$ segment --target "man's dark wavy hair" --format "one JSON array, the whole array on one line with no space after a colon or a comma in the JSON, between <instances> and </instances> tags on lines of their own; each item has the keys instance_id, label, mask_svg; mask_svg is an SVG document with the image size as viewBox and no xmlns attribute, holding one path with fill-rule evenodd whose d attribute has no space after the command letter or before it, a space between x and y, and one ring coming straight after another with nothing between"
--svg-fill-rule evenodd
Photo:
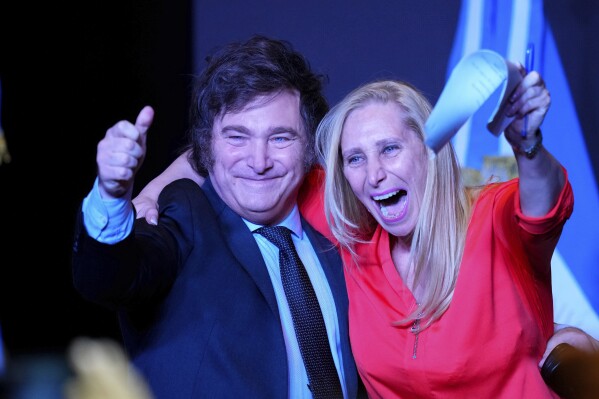
<instances>
[{"instance_id":1,"label":"man's dark wavy hair","mask_svg":"<svg viewBox=\"0 0 599 399\"><path fill-rule=\"evenodd\" d=\"M327 76L313 72L308 61L286 41L273 39L256 34L246 41L230 43L208 58L206 68L196 77L192 94L190 113L189 146L192 150L190 162L197 172L204 176L212 168L214 160L212 150L212 128L216 117L227 112L240 110L258 96L275 93L287 89L296 89L300 95L300 112L308 138L305 161L307 170L315 161L314 134L319 123L329 109L327 102L322 91Z\"/></svg>"}]
</instances>

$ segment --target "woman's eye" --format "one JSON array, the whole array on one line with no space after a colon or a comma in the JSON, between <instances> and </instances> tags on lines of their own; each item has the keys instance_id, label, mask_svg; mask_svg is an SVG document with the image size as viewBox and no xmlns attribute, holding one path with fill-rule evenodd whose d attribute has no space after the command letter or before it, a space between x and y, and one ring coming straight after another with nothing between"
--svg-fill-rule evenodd
<instances>
[{"instance_id":1,"label":"woman's eye","mask_svg":"<svg viewBox=\"0 0 599 399\"><path fill-rule=\"evenodd\" d=\"M346 158L346 163L349 165L355 165L359 163L362 159L362 157L358 155L353 155Z\"/></svg>"},{"instance_id":2,"label":"woman's eye","mask_svg":"<svg viewBox=\"0 0 599 399\"><path fill-rule=\"evenodd\" d=\"M383 148L383 154L384 154L388 155L393 154L399 150L399 147L396 145L388 145Z\"/></svg>"}]
</instances>

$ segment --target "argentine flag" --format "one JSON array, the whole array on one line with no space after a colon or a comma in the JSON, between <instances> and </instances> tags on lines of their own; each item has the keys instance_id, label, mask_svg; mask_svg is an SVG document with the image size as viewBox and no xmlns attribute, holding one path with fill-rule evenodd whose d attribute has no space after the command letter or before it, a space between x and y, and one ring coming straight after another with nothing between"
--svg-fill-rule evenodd
<instances>
[{"instance_id":1,"label":"argentine flag","mask_svg":"<svg viewBox=\"0 0 599 399\"><path fill-rule=\"evenodd\" d=\"M555 322L576 326L599 339L599 194L589 155L577 113L552 32L544 13L543 0L462 0L456 35L448 67L448 77L456 64L465 56L479 49L486 48L497 52L509 60L525 65L525 53L528 42L535 44L534 67L543 77L551 94L552 105L542 125L545 146L567 169L574 192L575 200L573 216L567 221L552 260L552 272ZM462 165L481 171L484 156L511 155L512 151L502 134L499 140L484 128L498 101L488 101L460 130L452 139Z\"/></svg>"}]
</instances>

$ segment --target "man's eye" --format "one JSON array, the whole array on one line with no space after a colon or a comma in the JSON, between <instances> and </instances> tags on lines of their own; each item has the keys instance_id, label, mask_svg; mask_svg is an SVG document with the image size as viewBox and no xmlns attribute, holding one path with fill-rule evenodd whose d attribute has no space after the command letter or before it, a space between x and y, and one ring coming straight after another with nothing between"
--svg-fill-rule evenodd
<instances>
[{"instance_id":1,"label":"man's eye","mask_svg":"<svg viewBox=\"0 0 599 399\"><path fill-rule=\"evenodd\" d=\"M230 135L226 137L226 139L231 145L240 146L244 144L246 140L246 137L241 135Z\"/></svg>"},{"instance_id":2,"label":"man's eye","mask_svg":"<svg viewBox=\"0 0 599 399\"><path fill-rule=\"evenodd\" d=\"M294 142L294 138L286 135L282 136L275 136L270 139L272 144L277 148L285 148L289 146Z\"/></svg>"}]
</instances>

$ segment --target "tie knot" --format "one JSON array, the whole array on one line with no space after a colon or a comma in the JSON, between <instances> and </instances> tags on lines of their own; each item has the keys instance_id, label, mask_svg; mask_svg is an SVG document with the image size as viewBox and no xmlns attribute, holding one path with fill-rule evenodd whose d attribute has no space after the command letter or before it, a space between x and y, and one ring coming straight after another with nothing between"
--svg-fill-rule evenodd
<instances>
[{"instance_id":1,"label":"tie knot","mask_svg":"<svg viewBox=\"0 0 599 399\"><path fill-rule=\"evenodd\" d=\"M272 243L276 245L281 251L288 250L293 247L293 242L291 236L291 230L286 227L282 226L266 226L264 227L258 228L255 232L262 235L266 238Z\"/></svg>"}]
</instances>

